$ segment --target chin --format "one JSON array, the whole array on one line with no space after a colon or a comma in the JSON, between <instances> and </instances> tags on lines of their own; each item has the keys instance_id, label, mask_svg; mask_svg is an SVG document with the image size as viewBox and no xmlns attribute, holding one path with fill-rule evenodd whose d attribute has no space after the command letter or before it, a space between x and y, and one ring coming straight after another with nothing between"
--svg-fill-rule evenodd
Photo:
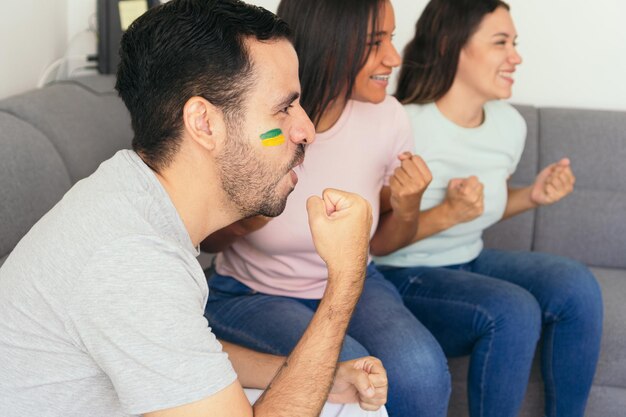
<instances>
[{"instance_id":1,"label":"chin","mask_svg":"<svg viewBox=\"0 0 626 417\"><path fill-rule=\"evenodd\" d=\"M500 98L503 99L507 99L511 98L512 94L512 91L507 91L500 95Z\"/></svg>"},{"instance_id":2,"label":"chin","mask_svg":"<svg viewBox=\"0 0 626 417\"><path fill-rule=\"evenodd\" d=\"M381 94L373 94L366 96L361 96L351 97L351 99L357 101L366 103L377 104L382 103L385 99L387 95L386 91Z\"/></svg>"},{"instance_id":3,"label":"chin","mask_svg":"<svg viewBox=\"0 0 626 417\"><path fill-rule=\"evenodd\" d=\"M258 214L268 217L276 217L280 215L285 209L287 201L287 195L279 201L272 202L272 204L265 204L258 209Z\"/></svg>"},{"instance_id":4,"label":"chin","mask_svg":"<svg viewBox=\"0 0 626 417\"><path fill-rule=\"evenodd\" d=\"M511 98L512 94L512 89L508 88L509 89L503 89L497 92L496 97L498 99L507 99Z\"/></svg>"},{"instance_id":5,"label":"chin","mask_svg":"<svg viewBox=\"0 0 626 417\"><path fill-rule=\"evenodd\" d=\"M360 101L362 101L373 104L378 104L382 103L385 99L387 94L385 93L381 95L377 95L369 97L363 100Z\"/></svg>"},{"instance_id":6,"label":"chin","mask_svg":"<svg viewBox=\"0 0 626 417\"><path fill-rule=\"evenodd\" d=\"M264 200L261 205L257 210L259 214L269 217L276 217L280 215L285 209L289 195L294 191L294 187L285 187L285 189L280 191L276 190L272 197Z\"/></svg>"}]
</instances>

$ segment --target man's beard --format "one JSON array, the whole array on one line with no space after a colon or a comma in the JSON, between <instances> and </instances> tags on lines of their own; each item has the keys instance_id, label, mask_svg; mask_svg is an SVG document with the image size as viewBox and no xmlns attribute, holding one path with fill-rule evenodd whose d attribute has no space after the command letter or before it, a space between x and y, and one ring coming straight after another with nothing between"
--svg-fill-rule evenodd
<instances>
[{"instance_id":1,"label":"man's beard","mask_svg":"<svg viewBox=\"0 0 626 417\"><path fill-rule=\"evenodd\" d=\"M277 185L293 167L302 161L304 154L304 146L300 143L291 161L287 164L277 169L271 167L258 157L252 147L238 134L241 129L231 129L224 151L216 158L220 168L220 176L222 187L238 210L243 218L261 215L272 217L276 217L284 211L288 195L291 190L283 195L277 193Z\"/></svg>"}]
</instances>

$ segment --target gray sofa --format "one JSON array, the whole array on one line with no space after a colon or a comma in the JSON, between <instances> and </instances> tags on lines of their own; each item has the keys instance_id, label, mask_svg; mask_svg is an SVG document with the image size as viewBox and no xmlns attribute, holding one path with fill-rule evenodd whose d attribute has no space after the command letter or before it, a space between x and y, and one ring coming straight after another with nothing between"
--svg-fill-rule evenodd
<instances>
[{"instance_id":1,"label":"gray sofa","mask_svg":"<svg viewBox=\"0 0 626 417\"><path fill-rule=\"evenodd\" d=\"M575 193L555 206L522 215L499 224L488 231L486 239L489 246L509 249L540 250L576 258L590 265L601 283L605 302L605 326L601 357L587 412L588 417L622 417L626 408L626 325L621 324L626 315L626 223L623 218L626 213L626 129L626 112L579 110L518 106L529 125L528 140L520 166L513 179L518 184L528 184L539 168L566 155L570 157L578 180ZM39 218L53 206L74 183L94 171L100 163L120 149L129 147L132 135L128 113L113 89L114 79L109 76L92 76L55 84L0 101L0 266L20 239ZM450 359L450 366L453 377L453 392L449 416L466 416L465 378L467 358ZM542 416L541 376L535 366L522 416Z\"/></svg>"}]
</instances>

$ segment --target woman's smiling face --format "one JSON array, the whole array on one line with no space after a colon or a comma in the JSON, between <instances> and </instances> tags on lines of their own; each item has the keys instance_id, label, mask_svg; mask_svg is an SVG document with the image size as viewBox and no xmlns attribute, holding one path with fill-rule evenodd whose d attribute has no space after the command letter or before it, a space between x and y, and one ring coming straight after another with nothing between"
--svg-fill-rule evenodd
<instances>
[{"instance_id":1,"label":"woman's smiling face","mask_svg":"<svg viewBox=\"0 0 626 417\"><path fill-rule=\"evenodd\" d=\"M365 64L357 75L351 95L351 99L365 102L376 103L382 102L386 96L386 90L389 78L393 68L399 66L401 62L401 58L392 43L392 39L395 28L395 17L393 8L390 1L386 0L381 3L378 22L378 28L372 37L373 43Z\"/></svg>"},{"instance_id":2,"label":"woman's smiling face","mask_svg":"<svg viewBox=\"0 0 626 417\"><path fill-rule=\"evenodd\" d=\"M498 7L495 11L484 16L478 29L471 37L461 51L456 75L455 83L462 85L465 89L473 92L485 101L496 99L505 99L511 97L514 80L513 76L517 65L521 64L522 60L516 49L517 33L509 12L503 7Z\"/></svg>"}]
</instances>

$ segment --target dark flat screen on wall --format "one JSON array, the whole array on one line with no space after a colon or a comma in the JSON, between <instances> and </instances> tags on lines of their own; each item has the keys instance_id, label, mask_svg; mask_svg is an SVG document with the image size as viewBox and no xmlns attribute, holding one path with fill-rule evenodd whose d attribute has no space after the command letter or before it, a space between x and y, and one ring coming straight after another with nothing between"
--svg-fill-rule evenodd
<instances>
[{"instance_id":1,"label":"dark flat screen on wall","mask_svg":"<svg viewBox=\"0 0 626 417\"><path fill-rule=\"evenodd\" d=\"M97 0L98 42L98 69L101 74L115 74L119 63L119 46L122 35L130 23L146 11L150 7L154 7L162 2L158 0Z\"/></svg>"}]
</instances>

